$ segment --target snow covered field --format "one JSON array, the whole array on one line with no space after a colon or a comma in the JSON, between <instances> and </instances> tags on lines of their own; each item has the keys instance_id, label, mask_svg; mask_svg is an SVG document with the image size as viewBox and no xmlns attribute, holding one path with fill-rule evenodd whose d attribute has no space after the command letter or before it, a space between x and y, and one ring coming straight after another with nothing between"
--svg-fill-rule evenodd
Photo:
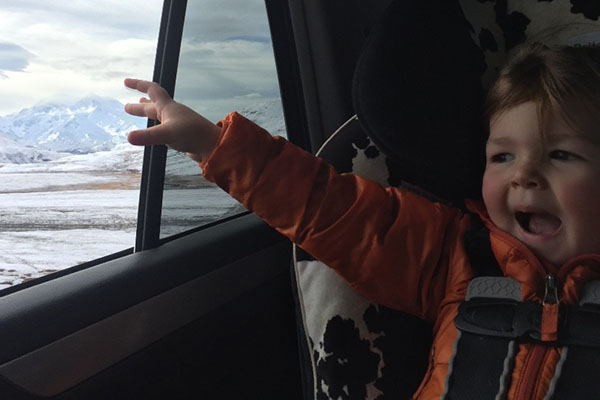
<instances>
[{"instance_id":1,"label":"snow covered field","mask_svg":"<svg viewBox=\"0 0 600 400\"><path fill-rule=\"evenodd\" d=\"M12 285L134 246L135 225L139 192L139 167L133 168L136 164L141 165L142 152L131 147L117 151L65 157L51 162L30 164L6 164L0 167L0 289ZM112 163L113 167L105 168Z\"/></svg>"},{"instance_id":2,"label":"snow covered field","mask_svg":"<svg viewBox=\"0 0 600 400\"><path fill-rule=\"evenodd\" d=\"M34 278L126 249L134 246L142 156L142 150L125 144L114 151L64 157L50 162L30 164L0 164L0 289ZM234 212L237 204L218 189L204 184L191 189L184 189L182 184L171 184L165 192L162 237L208 222ZM184 181L191 187L203 179L190 173ZM194 173L198 176L199 170L196 166Z\"/></svg>"}]
</instances>

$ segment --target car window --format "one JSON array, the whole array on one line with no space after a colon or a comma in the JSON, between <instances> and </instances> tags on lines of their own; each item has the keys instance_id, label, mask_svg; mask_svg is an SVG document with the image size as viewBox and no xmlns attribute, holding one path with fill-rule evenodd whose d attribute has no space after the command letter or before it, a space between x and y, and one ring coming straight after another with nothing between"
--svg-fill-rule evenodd
<instances>
[{"instance_id":1,"label":"car window","mask_svg":"<svg viewBox=\"0 0 600 400\"><path fill-rule=\"evenodd\" d=\"M145 126L146 120L129 116L122 110L125 102L137 101L138 95L123 88L122 80L128 76L151 79L154 63L163 0L110 0L82 1L8 0L0 3L0 176L0 289L132 247L135 241L137 209L143 150L126 144L126 135L132 128Z\"/></svg>"},{"instance_id":2,"label":"car window","mask_svg":"<svg viewBox=\"0 0 600 400\"><path fill-rule=\"evenodd\" d=\"M284 121L273 51L264 0L230 0L225 4L219 0L188 0L175 89L175 99L189 106L215 123L232 111L237 111L262 126L274 135L286 136ZM169 150L167 156L160 236L165 237L242 212L244 208L214 185L203 178L199 166L183 154Z\"/></svg>"}]
</instances>

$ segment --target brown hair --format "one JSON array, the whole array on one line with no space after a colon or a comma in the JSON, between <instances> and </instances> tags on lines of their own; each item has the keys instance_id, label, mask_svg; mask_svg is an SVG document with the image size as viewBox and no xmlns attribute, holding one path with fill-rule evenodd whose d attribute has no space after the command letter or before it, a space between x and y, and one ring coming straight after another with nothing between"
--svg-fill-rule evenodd
<instances>
[{"instance_id":1,"label":"brown hair","mask_svg":"<svg viewBox=\"0 0 600 400\"><path fill-rule=\"evenodd\" d=\"M569 47L571 46L549 47L537 43L524 46L502 69L498 78L488 93L484 110L484 118L488 125L496 117L509 109L529 101L537 102L541 127L553 112L558 112L574 130L593 136L594 141L600 142L600 135L593 135L593 129L600 129L600 47L589 46Z\"/></svg>"}]
</instances>

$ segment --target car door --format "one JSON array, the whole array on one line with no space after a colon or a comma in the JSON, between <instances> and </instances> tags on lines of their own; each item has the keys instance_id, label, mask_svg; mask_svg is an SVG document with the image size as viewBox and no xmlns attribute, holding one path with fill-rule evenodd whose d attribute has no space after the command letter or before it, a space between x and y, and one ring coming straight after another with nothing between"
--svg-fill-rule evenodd
<instances>
[{"instance_id":1,"label":"car door","mask_svg":"<svg viewBox=\"0 0 600 400\"><path fill-rule=\"evenodd\" d=\"M232 204L230 215L218 219L198 221L196 208L203 199L194 197L198 175L189 173L189 164L179 174L180 156L158 146L145 149L135 249L127 250L0 291L0 399L53 399L296 398L300 397L300 375L298 366L295 311L290 278L291 243L252 214ZM188 19L200 13L209 1L166 0L164 4L154 77L177 98L194 99L190 89L193 85L178 75L178 67L193 68L182 63L182 38L184 27L195 28ZM283 2L267 1L266 7L269 17L288 124L293 120L295 128L287 132L289 138L306 147L307 140L299 134L305 125L300 91L297 84L297 67L288 60L295 59L289 11ZM192 199L192 206L177 204L183 198ZM252 42L253 38L239 37L238 42ZM255 38L259 44L265 45L266 38Z\"/></svg>"}]
</instances>

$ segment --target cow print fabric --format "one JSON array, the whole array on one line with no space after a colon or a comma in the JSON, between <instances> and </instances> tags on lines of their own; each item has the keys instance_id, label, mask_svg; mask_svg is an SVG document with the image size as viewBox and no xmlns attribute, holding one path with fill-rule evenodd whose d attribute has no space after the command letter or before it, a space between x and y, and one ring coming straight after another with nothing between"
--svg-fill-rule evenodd
<instances>
[{"instance_id":1,"label":"cow print fabric","mask_svg":"<svg viewBox=\"0 0 600 400\"><path fill-rule=\"evenodd\" d=\"M581 13L587 18L591 20L597 21L600 15L600 3L596 0L571 0L572 7L571 10L574 14Z\"/></svg>"},{"instance_id":2,"label":"cow print fabric","mask_svg":"<svg viewBox=\"0 0 600 400\"><path fill-rule=\"evenodd\" d=\"M301 318L307 340L304 344L309 355L306 368L312 372L304 375L308 389L304 399L331 400L380 400L408 398L416 389L425 371L431 340L431 326L416 318L369 302L354 293L344 281L327 267L297 248L295 267ZM484 56L486 69L481 78L484 88L497 76L499 67L518 45L531 39L551 44L585 45L590 41L580 44L572 38L599 31L600 0L458 0L471 27L472 38ZM363 132L355 117L342 127L318 153L341 172L352 172L376 181L385 186L402 186L429 195L426 188L415 188L405 181L410 179L395 167ZM558 22L568 29L555 30Z\"/></svg>"},{"instance_id":3,"label":"cow print fabric","mask_svg":"<svg viewBox=\"0 0 600 400\"><path fill-rule=\"evenodd\" d=\"M431 340L430 327L425 327L419 332L407 332L405 322L416 318L406 315L402 319L398 319L398 312L385 307L371 304L364 313L363 318L371 334L376 338L372 341L362 338L353 319L343 319L338 314L328 321L322 343L323 353L315 351L314 356L318 380L317 385L318 399L328 400L330 395L332 399L367 399L367 389L370 384L380 393L376 399L380 400L404 398L407 394L406 389L398 378L410 374L414 375L413 381L419 378L425 373L426 366L421 356L428 351L428 345Z\"/></svg>"}]
</instances>

